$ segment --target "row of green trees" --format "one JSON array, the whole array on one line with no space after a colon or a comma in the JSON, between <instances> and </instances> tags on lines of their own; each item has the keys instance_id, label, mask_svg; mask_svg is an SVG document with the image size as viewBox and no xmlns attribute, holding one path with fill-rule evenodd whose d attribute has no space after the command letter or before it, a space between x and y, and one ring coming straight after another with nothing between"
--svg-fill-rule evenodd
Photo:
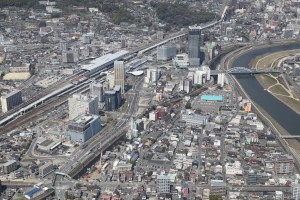
<instances>
[{"instance_id":1,"label":"row of green trees","mask_svg":"<svg viewBox=\"0 0 300 200\"><path fill-rule=\"evenodd\" d=\"M38 0L0 0L0 6L1 8L9 6L14 6L19 7L30 8L37 4L38 2Z\"/></svg>"}]
</instances>

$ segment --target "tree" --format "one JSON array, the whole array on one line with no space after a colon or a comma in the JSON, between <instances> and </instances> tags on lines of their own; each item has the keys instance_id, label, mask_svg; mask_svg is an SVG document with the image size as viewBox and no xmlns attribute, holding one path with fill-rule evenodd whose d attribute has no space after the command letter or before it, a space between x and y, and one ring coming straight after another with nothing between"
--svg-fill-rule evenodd
<instances>
[{"instance_id":1,"label":"tree","mask_svg":"<svg viewBox=\"0 0 300 200\"><path fill-rule=\"evenodd\" d=\"M191 103L192 102L188 101L185 106L186 109L191 109L192 107L191 108Z\"/></svg>"},{"instance_id":2,"label":"tree","mask_svg":"<svg viewBox=\"0 0 300 200\"><path fill-rule=\"evenodd\" d=\"M209 200L222 200L222 196L218 195L210 195L209 198Z\"/></svg>"}]
</instances>

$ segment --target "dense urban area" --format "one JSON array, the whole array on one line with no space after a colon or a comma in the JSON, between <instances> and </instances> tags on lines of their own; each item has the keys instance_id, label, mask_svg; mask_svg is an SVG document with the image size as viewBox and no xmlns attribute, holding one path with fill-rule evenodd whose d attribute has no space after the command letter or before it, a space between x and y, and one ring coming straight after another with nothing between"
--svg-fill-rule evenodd
<instances>
[{"instance_id":1,"label":"dense urban area","mask_svg":"<svg viewBox=\"0 0 300 200\"><path fill-rule=\"evenodd\" d=\"M167 0L0 0L0 198L4 200L42 199L53 200L83 199L88 200L130 200L151 199L222 200L253 199L300 200L300 142L299 124L300 108L300 47L299 42L300 20L300 2L296 0ZM256 87L244 88L242 82L250 78L257 81L261 92L285 107L277 115L283 115L287 109L299 118L287 119L299 135L291 132L270 112L249 96L248 91L256 91ZM283 47L271 53L271 49L283 44L296 46L290 49ZM240 66L237 60L244 56L249 66ZM264 47L265 53L251 53ZM245 56L251 54L253 59Z\"/></svg>"}]
</instances>

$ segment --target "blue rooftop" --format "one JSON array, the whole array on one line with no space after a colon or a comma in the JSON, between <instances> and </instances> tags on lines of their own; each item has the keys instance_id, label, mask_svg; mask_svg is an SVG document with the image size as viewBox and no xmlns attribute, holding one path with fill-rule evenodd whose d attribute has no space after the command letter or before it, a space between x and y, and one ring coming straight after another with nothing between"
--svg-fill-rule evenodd
<instances>
[{"instance_id":1,"label":"blue rooftop","mask_svg":"<svg viewBox=\"0 0 300 200\"><path fill-rule=\"evenodd\" d=\"M25 195L30 196L28 197L33 197L34 194L41 191L43 189L37 188L33 188L33 189L25 193Z\"/></svg>"},{"instance_id":2,"label":"blue rooftop","mask_svg":"<svg viewBox=\"0 0 300 200\"><path fill-rule=\"evenodd\" d=\"M223 101L223 97L219 95L202 95L201 98L201 100L206 101Z\"/></svg>"}]
</instances>

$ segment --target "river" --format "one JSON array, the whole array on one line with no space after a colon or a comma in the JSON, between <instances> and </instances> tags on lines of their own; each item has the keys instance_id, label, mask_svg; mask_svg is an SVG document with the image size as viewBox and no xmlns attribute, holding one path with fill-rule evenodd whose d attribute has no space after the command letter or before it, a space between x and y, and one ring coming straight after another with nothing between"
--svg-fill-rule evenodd
<instances>
[{"instance_id":1,"label":"river","mask_svg":"<svg viewBox=\"0 0 300 200\"><path fill-rule=\"evenodd\" d=\"M256 103L261 107L291 135L300 135L300 116L294 111L273 96L265 90L259 83L254 76L246 76L240 75L242 76L236 76L239 82L250 97ZM272 53L287 50L300 49L300 43L292 44L272 47L268 47L247 52L246 54L240 56L232 63L232 67L249 67L250 61L256 57L268 53Z\"/></svg>"}]
</instances>

